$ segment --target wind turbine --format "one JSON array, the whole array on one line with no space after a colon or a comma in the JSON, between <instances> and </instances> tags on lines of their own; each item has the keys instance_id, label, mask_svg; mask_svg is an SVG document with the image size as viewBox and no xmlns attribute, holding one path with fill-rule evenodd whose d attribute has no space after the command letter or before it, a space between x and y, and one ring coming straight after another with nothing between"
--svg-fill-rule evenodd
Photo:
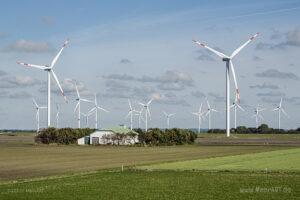
<instances>
[{"instance_id":1,"label":"wind turbine","mask_svg":"<svg viewBox=\"0 0 300 200\"><path fill-rule=\"evenodd\" d=\"M57 110L56 115L56 128L58 128L59 118L60 113L58 104L56 104L56 112Z\"/></svg>"},{"instance_id":2,"label":"wind turbine","mask_svg":"<svg viewBox=\"0 0 300 200\"><path fill-rule=\"evenodd\" d=\"M171 128L170 127L170 117L175 115L175 113L169 114L167 114L164 110L163 112L166 117L167 121L167 129Z\"/></svg>"},{"instance_id":3,"label":"wind turbine","mask_svg":"<svg viewBox=\"0 0 300 200\"><path fill-rule=\"evenodd\" d=\"M198 118L198 133L202 132L201 131L201 129L202 119L205 113L206 112L202 112L202 104L201 102L198 112L192 112L192 114L197 116Z\"/></svg>"},{"instance_id":4,"label":"wind turbine","mask_svg":"<svg viewBox=\"0 0 300 200\"><path fill-rule=\"evenodd\" d=\"M66 103L67 103L67 100L62 88L54 71L53 72L53 68L61 54L63 50L66 46L68 44L68 40L66 40L58 53L54 58L51 63L50 66L46 65L42 65L30 64L22 62L17 62L17 64L23 65L27 67L30 67L40 69L46 71L48 76L48 104L47 109L48 107L47 120L47 126L50 127L51 125L51 74L54 79L60 90L62 95L63 96Z\"/></svg>"},{"instance_id":5,"label":"wind turbine","mask_svg":"<svg viewBox=\"0 0 300 200\"><path fill-rule=\"evenodd\" d=\"M237 95L235 99L235 100L231 106L229 107L234 109L234 127L236 130L237 126L237 110L239 109L244 112L246 111L239 105L239 100L238 102Z\"/></svg>"},{"instance_id":6,"label":"wind turbine","mask_svg":"<svg viewBox=\"0 0 300 200\"><path fill-rule=\"evenodd\" d=\"M35 100L33 99L32 99L35 106L36 112L37 127L37 132L38 132L40 128L39 123L40 122L39 117L39 113L40 109L44 109L48 108L44 106L39 106Z\"/></svg>"},{"instance_id":7,"label":"wind turbine","mask_svg":"<svg viewBox=\"0 0 300 200\"><path fill-rule=\"evenodd\" d=\"M143 103L139 102L140 105L143 106L142 109L142 111L145 110L145 130L147 133L148 127L148 116L149 114L149 118L151 121L151 116L149 108L149 106L153 100L153 97L151 100L146 103Z\"/></svg>"},{"instance_id":8,"label":"wind turbine","mask_svg":"<svg viewBox=\"0 0 300 200\"><path fill-rule=\"evenodd\" d=\"M130 115L130 129L133 130L133 113L136 112L133 108L130 100L128 98L129 110L129 111L125 118L126 120Z\"/></svg>"},{"instance_id":9,"label":"wind turbine","mask_svg":"<svg viewBox=\"0 0 300 200\"><path fill-rule=\"evenodd\" d=\"M141 118L144 122L145 121L142 116L143 106L140 111L135 111L135 115L139 116L138 117L138 128L140 128Z\"/></svg>"},{"instance_id":10,"label":"wind turbine","mask_svg":"<svg viewBox=\"0 0 300 200\"><path fill-rule=\"evenodd\" d=\"M98 106L96 94L94 95L95 97L94 104L94 108L93 108L88 112L90 113L95 112L95 129L98 129L98 110L101 110L108 113L108 112L110 112L105 109L99 106ZM99 117L100 119L100 115L99 113Z\"/></svg>"},{"instance_id":11,"label":"wind turbine","mask_svg":"<svg viewBox=\"0 0 300 200\"><path fill-rule=\"evenodd\" d=\"M218 56L222 58L222 61L226 62L226 134L228 138L230 135L230 76L229 78L230 70L231 69L236 91L236 93L238 96L238 101L239 99L239 91L236 78L235 70L233 65L232 60L242 49L258 36L259 32L254 35L246 42L234 51L233 52L230 56L228 56L206 45L205 44L195 40L193 40L195 43L207 49L212 52Z\"/></svg>"},{"instance_id":12,"label":"wind turbine","mask_svg":"<svg viewBox=\"0 0 300 200\"><path fill-rule=\"evenodd\" d=\"M76 100L77 102L76 107L75 105L74 113L75 113L77 109L78 113L77 118L78 124L78 128L82 127L81 126L81 113L80 115L81 109L80 110L81 106L81 101L85 102L89 102L92 103L92 101L82 98L80 96L76 82L75 85L77 96Z\"/></svg>"},{"instance_id":13,"label":"wind turbine","mask_svg":"<svg viewBox=\"0 0 300 200\"><path fill-rule=\"evenodd\" d=\"M277 107L272 110L273 111L278 111L278 128L280 131L281 125L281 112L288 117L287 113L285 111L282 106L282 97L278 106L275 106Z\"/></svg>"},{"instance_id":14,"label":"wind turbine","mask_svg":"<svg viewBox=\"0 0 300 200\"><path fill-rule=\"evenodd\" d=\"M260 119L264 120L262 119L264 119L263 116L259 113L267 109L263 108L260 108L259 104L255 109L254 112L255 114L252 116L255 117L256 121L256 128L258 128L259 120Z\"/></svg>"},{"instance_id":15,"label":"wind turbine","mask_svg":"<svg viewBox=\"0 0 300 200\"><path fill-rule=\"evenodd\" d=\"M83 115L85 117L86 127L90 126L89 125L89 116L93 113L91 112L87 112L89 113L84 114L86 113L81 113L81 115Z\"/></svg>"},{"instance_id":16,"label":"wind turbine","mask_svg":"<svg viewBox=\"0 0 300 200\"><path fill-rule=\"evenodd\" d=\"M218 111L212 108L211 107L208 100L207 99L207 104L208 110L207 108L206 117L208 114L209 120L209 126L208 128L210 131L211 127L211 112L218 112Z\"/></svg>"}]
</instances>

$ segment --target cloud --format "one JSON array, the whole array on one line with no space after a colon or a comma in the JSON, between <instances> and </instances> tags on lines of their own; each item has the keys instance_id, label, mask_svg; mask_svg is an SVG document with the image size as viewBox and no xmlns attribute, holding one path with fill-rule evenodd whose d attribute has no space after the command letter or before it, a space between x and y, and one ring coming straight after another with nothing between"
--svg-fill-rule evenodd
<instances>
[{"instance_id":1,"label":"cloud","mask_svg":"<svg viewBox=\"0 0 300 200\"><path fill-rule=\"evenodd\" d=\"M191 76L185 73L177 71L173 71L169 70L160 76L153 77L149 76L135 77L130 75L124 74L117 74L105 75L101 77L105 79L115 80L128 81L132 81L146 83L156 83L158 88L158 89L163 90L175 90L173 91L183 90L187 87L190 87L194 86L194 81Z\"/></svg>"},{"instance_id":2,"label":"cloud","mask_svg":"<svg viewBox=\"0 0 300 200\"><path fill-rule=\"evenodd\" d=\"M20 91L22 92L16 92L8 95L9 98L16 99L20 99L31 98L32 96L32 95L25 91Z\"/></svg>"},{"instance_id":3,"label":"cloud","mask_svg":"<svg viewBox=\"0 0 300 200\"><path fill-rule=\"evenodd\" d=\"M266 70L260 73L258 73L254 74L258 77L265 78L270 78L287 79L298 80L299 78L296 74L289 72L281 72L276 69L269 69L267 70Z\"/></svg>"},{"instance_id":4,"label":"cloud","mask_svg":"<svg viewBox=\"0 0 300 200\"><path fill-rule=\"evenodd\" d=\"M265 43L261 42L256 45L256 49L259 50L263 50L268 49L266 50L282 49L293 46L294 47L300 47L300 27L299 27L294 28L294 29L282 34L278 32L277 33L272 35L271 38L272 39L278 39L282 38L284 39L280 42L274 43Z\"/></svg>"},{"instance_id":5,"label":"cloud","mask_svg":"<svg viewBox=\"0 0 300 200\"><path fill-rule=\"evenodd\" d=\"M199 91L192 91L191 94L191 96L198 98L202 98L205 97L205 94Z\"/></svg>"},{"instance_id":6,"label":"cloud","mask_svg":"<svg viewBox=\"0 0 300 200\"><path fill-rule=\"evenodd\" d=\"M2 52L12 52L29 53L45 53L49 52L53 50L48 43L44 42L37 42L21 39L7 46L2 49Z\"/></svg>"},{"instance_id":7,"label":"cloud","mask_svg":"<svg viewBox=\"0 0 300 200\"><path fill-rule=\"evenodd\" d=\"M253 60L256 61L262 61L263 59L261 57L257 56L253 56Z\"/></svg>"},{"instance_id":8,"label":"cloud","mask_svg":"<svg viewBox=\"0 0 300 200\"><path fill-rule=\"evenodd\" d=\"M262 83L264 84L259 84L251 86L248 87L252 89L257 89L255 88L260 89L271 89L275 90L280 88L276 85L269 83Z\"/></svg>"},{"instance_id":9,"label":"cloud","mask_svg":"<svg viewBox=\"0 0 300 200\"><path fill-rule=\"evenodd\" d=\"M130 87L127 85L121 82L120 82L113 80L107 80L105 83L105 85L109 91L110 90L116 91L123 90L128 90L126 91L130 90Z\"/></svg>"},{"instance_id":10,"label":"cloud","mask_svg":"<svg viewBox=\"0 0 300 200\"><path fill-rule=\"evenodd\" d=\"M120 60L120 63L123 64L128 64L132 63L129 59L125 58L124 58Z\"/></svg>"},{"instance_id":11,"label":"cloud","mask_svg":"<svg viewBox=\"0 0 300 200\"><path fill-rule=\"evenodd\" d=\"M77 95L76 92L76 88L75 83L76 83L78 90L81 96L91 95L92 93L87 89L83 83L74 79L69 78L65 78L64 80L60 82L61 86L63 90L66 95ZM57 85L57 84L52 81L51 84L51 91L58 95L61 95L61 93ZM39 90L39 92L43 93L47 93L47 87L46 82Z\"/></svg>"},{"instance_id":12,"label":"cloud","mask_svg":"<svg viewBox=\"0 0 300 200\"><path fill-rule=\"evenodd\" d=\"M285 96L285 93L280 92L276 92L270 91L272 92L260 93L255 94L260 97L280 97Z\"/></svg>"},{"instance_id":13,"label":"cloud","mask_svg":"<svg viewBox=\"0 0 300 200\"><path fill-rule=\"evenodd\" d=\"M43 23L44 23L49 26L52 26L55 22L55 18L51 16L43 16L41 19Z\"/></svg>"},{"instance_id":14,"label":"cloud","mask_svg":"<svg viewBox=\"0 0 300 200\"><path fill-rule=\"evenodd\" d=\"M199 56L198 55L196 59L198 60L205 61L216 61L215 57L212 55L212 53L205 49L201 49L201 50L196 51L201 54Z\"/></svg>"},{"instance_id":15,"label":"cloud","mask_svg":"<svg viewBox=\"0 0 300 200\"><path fill-rule=\"evenodd\" d=\"M207 94L212 97L215 102L225 102L226 98L225 100L225 97L215 93L210 92L210 93Z\"/></svg>"},{"instance_id":16,"label":"cloud","mask_svg":"<svg viewBox=\"0 0 300 200\"><path fill-rule=\"evenodd\" d=\"M9 76L5 76L0 79L0 88L10 88L25 87L39 85L41 84L41 81L37 79L33 78L29 76L20 76L22 75L13 76L7 75Z\"/></svg>"},{"instance_id":17,"label":"cloud","mask_svg":"<svg viewBox=\"0 0 300 200\"><path fill-rule=\"evenodd\" d=\"M154 98L158 104L172 105L189 106L191 105L182 97L178 97L175 93L171 92L167 92L169 93L163 94L156 93L151 97L155 97Z\"/></svg>"}]
</instances>

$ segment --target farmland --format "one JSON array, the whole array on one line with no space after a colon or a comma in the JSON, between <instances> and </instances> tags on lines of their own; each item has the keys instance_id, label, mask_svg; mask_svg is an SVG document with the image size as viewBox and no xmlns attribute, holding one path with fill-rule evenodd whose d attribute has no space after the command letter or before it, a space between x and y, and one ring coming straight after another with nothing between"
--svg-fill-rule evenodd
<instances>
[{"instance_id":1,"label":"farmland","mask_svg":"<svg viewBox=\"0 0 300 200\"><path fill-rule=\"evenodd\" d=\"M149 147L86 146L68 145L41 145L35 144L33 138L34 134L18 134L12 135L2 134L0 138L0 199L73 199L75 194L78 199L199 199L246 199L296 199L299 195L300 170L299 161L299 139L297 135L237 135L227 139L218 134L205 134L200 136L196 145ZM266 139L277 143L263 143ZM124 172L120 169L124 165ZM252 143L253 138L257 141Z\"/></svg>"}]
</instances>

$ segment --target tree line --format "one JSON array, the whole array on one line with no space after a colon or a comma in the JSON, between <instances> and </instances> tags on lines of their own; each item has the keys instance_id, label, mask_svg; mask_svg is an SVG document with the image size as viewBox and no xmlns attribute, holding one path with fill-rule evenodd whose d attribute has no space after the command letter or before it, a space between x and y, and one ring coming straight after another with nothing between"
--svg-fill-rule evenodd
<instances>
[{"instance_id":1,"label":"tree line","mask_svg":"<svg viewBox=\"0 0 300 200\"><path fill-rule=\"evenodd\" d=\"M277 129L269 127L267 124L262 124L257 128L253 127L239 126L235 129L235 128L230 129L231 133L244 134L300 134L300 128L294 129L284 130L286 129ZM225 135L226 130L224 129L211 129L206 132L208 133L224 133Z\"/></svg>"}]
</instances>

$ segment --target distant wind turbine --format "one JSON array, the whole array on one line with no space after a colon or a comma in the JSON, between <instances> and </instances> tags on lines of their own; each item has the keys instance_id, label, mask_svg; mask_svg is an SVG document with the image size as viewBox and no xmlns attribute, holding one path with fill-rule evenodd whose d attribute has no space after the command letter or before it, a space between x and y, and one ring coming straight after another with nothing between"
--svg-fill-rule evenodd
<instances>
[{"instance_id":1,"label":"distant wind turbine","mask_svg":"<svg viewBox=\"0 0 300 200\"><path fill-rule=\"evenodd\" d=\"M153 97L151 100L146 103L143 103L139 102L140 105L143 106L142 110L145 110L145 130L147 133L148 127L148 116L149 114L149 118L151 121L151 116L149 106L153 100Z\"/></svg>"},{"instance_id":2,"label":"distant wind turbine","mask_svg":"<svg viewBox=\"0 0 300 200\"><path fill-rule=\"evenodd\" d=\"M245 112L244 108L242 108L239 104L239 102L236 96L234 103L233 101L233 104L229 107L234 109L234 127L236 130L237 126L237 110L239 109L244 112Z\"/></svg>"},{"instance_id":3,"label":"distant wind turbine","mask_svg":"<svg viewBox=\"0 0 300 200\"><path fill-rule=\"evenodd\" d=\"M127 119L130 115L130 129L133 130L133 116L134 112L136 112L133 108L130 100L128 98L129 110L129 111L125 118Z\"/></svg>"},{"instance_id":4,"label":"distant wind turbine","mask_svg":"<svg viewBox=\"0 0 300 200\"><path fill-rule=\"evenodd\" d=\"M98 110L101 110L108 113L109 111L99 106L98 106L96 94L94 95L95 97L94 104L94 108L93 108L88 112L90 113L95 112L95 129L98 129ZM100 115L99 113L99 117L100 119ZM100 127L101 129L101 126Z\"/></svg>"},{"instance_id":5,"label":"distant wind turbine","mask_svg":"<svg viewBox=\"0 0 300 200\"><path fill-rule=\"evenodd\" d=\"M167 114L164 110L163 112L167 120L167 129L171 128L170 127L170 118L175 115L175 113L169 114Z\"/></svg>"},{"instance_id":6,"label":"distant wind turbine","mask_svg":"<svg viewBox=\"0 0 300 200\"><path fill-rule=\"evenodd\" d=\"M83 113L81 111L81 116L82 114L85 118L86 126L87 129L89 126L89 117L92 113L93 112Z\"/></svg>"},{"instance_id":7,"label":"distant wind turbine","mask_svg":"<svg viewBox=\"0 0 300 200\"><path fill-rule=\"evenodd\" d=\"M281 127L281 111L286 117L290 117L288 115L283 108L282 103L282 97L278 106L275 106L277 107L272 110L273 111L278 111L278 128L280 131Z\"/></svg>"},{"instance_id":8,"label":"distant wind turbine","mask_svg":"<svg viewBox=\"0 0 300 200\"><path fill-rule=\"evenodd\" d=\"M51 125L51 74L54 79L61 92L61 93L65 100L66 103L67 101L67 100L62 88L54 71L53 72L53 68L61 54L63 50L66 46L68 44L68 40L66 40L58 53L54 58L51 63L50 66L46 65L42 65L30 64L21 62L17 62L18 64L23 65L27 67L37 68L43 70L47 72L48 76L48 104L47 109L48 107L47 120L47 126L50 127Z\"/></svg>"},{"instance_id":9,"label":"distant wind turbine","mask_svg":"<svg viewBox=\"0 0 300 200\"><path fill-rule=\"evenodd\" d=\"M215 109L211 108L211 107L208 100L206 100L208 109L207 108L206 116L210 117L209 118L208 120L209 124L208 128L210 131L211 127L211 112L219 112Z\"/></svg>"},{"instance_id":10,"label":"distant wind turbine","mask_svg":"<svg viewBox=\"0 0 300 200\"><path fill-rule=\"evenodd\" d=\"M256 123L256 128L258 128L259 124L259 119L264 120L263 116L259 113L267 109L263 108L262 109L259 105L255 108L254 113L256 113L252 116L255 117Z\"/></svg>"},{"instance_id":11,"label":"distant wind turbine","mask_svg":"<svg viewBox=\"0 0 300 200\"><path fill-rule=\"evenodd\" d=\"M239 91L236 76L234 67L232 61L233 58L247 45L255 38L257 37L259 33L254 34L249 40L234 51L233 52L230 56L228 56L206 45L205 44L195 40L193 40L196 44L200 45L200 46L205 48L212 52L218 56L221 57L224 62L226 62L226 134L228 138L230 135L230 74L230 69L231 69L234 81L236 92L236 93L238 96L238 101L239 99Z\"/></svg>"},{"instance_id":12,"label":"distant wind turbine","mask_svg":"<svg viewBox=\"0 0 300 200\"><path fill-rule=\"evenodd\" d=\"M44 106L39 106L35 100L33 99L32 99L35 106L36 112L37 127L37 133L39 131L40 127L39 122L40 124L39 112L40 114L40 109L45 109L48 107Z\"/></svg>"},{"instance_id":13,"label":"distant wind turbine","mask_svg":"<svg viewBox=\"0 0 300 200\"><path fill-rule=\"evenodd\" d=\"M201 133L201 128L202 120L204 116L205 112L202 112L202 104L201 102L198 112L192 112L192 114L197 116L198 118L198 133Z\"/></svg>"},{"instance_id":14,"label":"distant wind turbine","mask_svg":"<svg viewBox=\"0 0 300 200\"><path fill-rule=\"evenodd\" d=\"M79 91L77 86L75 82L75 86L77 95L76 101L78 102L75 107L74 112L78 111L77 119L78 123L78 128L82 127L81 126L81 113L80 115L81 109L81 102L88 102L92 103L92 101L85 99L80 97Z\"/></svg>"},{"instance_id":15,"label":"distant wind turbine","mask_svg":"<svg viewBox=\"0 0 300 200\"><path fill-rule=\"evenodd\" d=\"M56 128L59 128L59 117L60 113L58 104L56 104Z\"/></svg>"}]
</instances>

